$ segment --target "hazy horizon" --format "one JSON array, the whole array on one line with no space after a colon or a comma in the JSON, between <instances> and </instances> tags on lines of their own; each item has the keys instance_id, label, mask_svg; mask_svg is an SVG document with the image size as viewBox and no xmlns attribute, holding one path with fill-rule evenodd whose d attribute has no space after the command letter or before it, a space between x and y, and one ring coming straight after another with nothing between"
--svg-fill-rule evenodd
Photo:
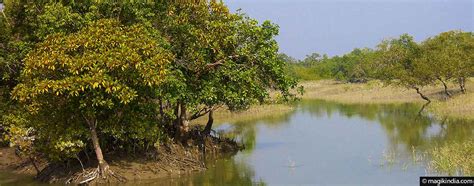
<instances>
[{"instance_id":1,"label":"hazy horizon","mask_svg":"<svg viewBox=\"0 0 474 186\"><path fill-rule=\"evenodd\" d=\"M355 48L374 47L384 38L396 37L404 33L412 34L418 42L444 31L454 30L473 31L474 0L422 0L418 1L400 0L317 0L310 1L306 0L225 0L226 4L234 11L241 8L243 12L260 21L270 20L280 26L280 35L276 38L280 45L280 51L296 58L301 59L307 55L315 52L332 56L346 53Z\"/></svg>"}]
</instances>

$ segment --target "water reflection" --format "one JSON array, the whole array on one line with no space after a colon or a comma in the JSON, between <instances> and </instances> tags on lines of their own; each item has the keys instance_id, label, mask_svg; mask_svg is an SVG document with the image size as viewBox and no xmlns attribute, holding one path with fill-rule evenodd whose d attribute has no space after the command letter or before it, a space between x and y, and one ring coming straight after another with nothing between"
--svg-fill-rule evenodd
<instances>
[{"instance_id":1,"label":"water reflection","mask_svg":"<svg viewBox=\"0 0 474 186\"><path fill-rule=\"evenodd\" d=\"M334 175L340 175L346 173L345 177L357 179L357 174L349 170L347 166L353 164L353 168L381 175L380 179L389 177L401 183L416 183L418 177L427 174L433 174L426 167L429 159L426 155L426 151L442 144L458 141L472 140L474 129L474 123L467 121L449 121L445 119L441 121L437 121L427 113L419 114L420 106L414 104L380 105L344 104L318 100L305 100L297 104L297 111L278 117L266 118L249 122L225 124L220 127L228 131L230 135L242 140L247 147L246 151L233 158L241 163L251 164L257 175L252 179L265 181L276 180L285 181L303 175L302 182L294 181L283 182L292 184L299 183L334 183L330 181L326 182L315 179L305 179L309 182L304 182L305 178L317 171L328 178L327 169L334 169ZM269 174L274 168L285 169L285 158L289 160L291 156L295 156L296 162L304 165L307 169L297 167L288 169L286 175ZM405 182L400 182L404 177L413 179ZM280 166L270 166L275 163L277 158ZM363 183L371 183L362 178L358 178ZM307 157L312 155L319 158L319 160ZM350 183L341 178L340 183ZM339 153L349 153L344 156ZM330 149L335 148L340 150Z\"/></svg>"},{"instance_id":2,"label":"water reflection","mask_svg":"<svg viewBox=\"0 0 474 186\"><path fill-rule=\"evenodd\" d=\"M239 153L235 156L212 161L207 164L209 169L204 172L156 180L147 180L131 185L260 185L289 184L293 185L308 184L356 184L361 185L387 183L416 185L420 176L432 173L427 172L426 163L429 159L426 155L426 151L444 143L459 142L473 139L474 123L467 121L438 121L426 114L419 115L419 106L411 104L385 105L357 105L345 104L316 100L304 100L295 105L297 109L292 112L282 115L250 121L218 124L217 130L225 131L225 135L241 141L245 144L246 150Z\"/></svg>"},{"instance_id":3,"label":"water reflection","mask_svg":"<svg viewBox=\"0 0 474 186\"><path fill-rule=\"evenodd\" d=\"M200 185L257 185L261 186L266 185L262 180L255 180L255 174L252 168L245 162L239 162L230 157L219 159L208 163L209 165L207 172L198 173L191 175L184 175L175 177L171 177L163 179L153 180L146 180L139 182L128 184L131 185L181 185L185 186Z\"/></svg>"},{"instance_id":4,"label":"water reflection","mask_svg":"<svg viewBox=\"0 0 474 186\"><path fill-rule=\"evenodd\" d=\"M256 147L256 142L258 130L258 125L263 125L274 130L278 130L281 127L288 124L291 118L295 111L284 114L280 114L276 116L272 116L258 119L254 120L246 120L245 122L223 123L217 124L218 128L215 130L221 135L229 138L233 138L240 142L244 144L245 148L243 153L251 154ZM265 145L272 145L270 144L262 144Z\"/></svg>"},{"instance_id":5,"label":"water reflection","mask_svg":"<svg viewBox=\"0 0 474 186\"><path fill-rule=\"evenodd\" d=\"M448 121L446 118L441 121L437 121L427 113L419 114L420 106L413 104L387 104L383 105L379 104L344 104L319 100L306 100L300 103L300 108L302 112L306 112L312 115L321 117L322 116L331 117L333 113L337 113L349 118L358 117L370 121L374 121L382 127L386 135L389 139L390 145L395 148L401 145L405 147L405 149L420 148L425 150L446 142L469 140L474 131L474 125L473 121L455 120Z\"/></svg>"}]
</instances>

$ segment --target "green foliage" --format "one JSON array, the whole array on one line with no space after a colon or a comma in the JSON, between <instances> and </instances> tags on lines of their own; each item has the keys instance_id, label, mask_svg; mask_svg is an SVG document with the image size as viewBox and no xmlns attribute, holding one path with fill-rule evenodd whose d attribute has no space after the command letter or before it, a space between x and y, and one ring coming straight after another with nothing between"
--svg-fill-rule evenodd
<instances>
[{"instance_id":1,"label":"green foliage","mask_svg":"<svg viewBox=\"0 0 474 186\"><path fill-rule=\"evenodd\" d=\"M430 100L419 91L425 86L434 84L438 81L443 84L447 95L451 96L448 90L447 82L453 80L457 81L462 92L466 92L465 82L474 75L474 38L473 33L469 32L455 31L448 31L428 39L420 44L416 43L411 35L405 34L397 38L382 41L375 50L366 48L362 49L355 49L351 52L342 56L335 56L330 58L314 53L310 55L305 59L301 61L295 61L291 57L284 55L280 55L280 58L290 64L288 71L291 75L302 80L333 79L346 82L366 82L371 79L375 79L382 80L384 83L397 85L416 90L423 99Z\"/></svg>"},{"instance_id":2,"label":"green foliage","mask_svg":"<svg viewBox=\"0 0 474 186\"><path fill-rule=\"evenodd\" d=\"M34 129L28 126L28 121L22 113L18 113L14 114L8 114L2 115L2 120L3 126L6 132L2 137L2 139L8 142L11 147L17 146L20 153L30 153L33 147L33 143L35 139L34 134Z\"/></svg>"},{"instance_id":3,"label":"green foliage","mask_svg":"<svg viewBox=\"0 0 474 186\"><path fill-rule=\"evenodd\" d=\"M85 25L85 21L83 17L79 13L73 12L71 8L63 5L59 3L53 3L49 4L46 4L43 10L44 13L40 14L37 18L36 23L29 23L35 27L34 32L35 37L40 40L44 40L48 35L56 33L72 33L77 31Z\"/></svg>"},{"instance_id":4,"label":"green foliage","mask_svg":"<svg viewBox=\"0 0 474 186\"><path fill-rule=\"evenodd\" d=\"M294 64L299 62L298 60L294 58L283 53L279 53L281 54L278 54L278 58L281 60L291 64Z\"/></svg>"},{"instance_id":5,"label":"green foliage","mask_svg":"<svg viewBox=\"0 0 474 186\"><path fill-rule=\"evenodd\" d=\"M432 84L434 80L429 71L429 64L419 59L422 52L419 45L415 42L411 36L405 34L396 39L383 41L378 47L381 55L377 64L379 70L378 78L388 83L394 83L408 88L421 87Z\"/></svg>"},{"instance_id":6,"label":"green foliage","mask_svg":"<svg viewBox=\"0 0 474 186\"><path fill-rule=\"evenodd\" d=\"M474 37L471 33L459 31L451 31L447 32L444 32L434 37L428 39L422 43L423 51L422 61L423 60L430 64L431 68L426 69L431 70L432 76L438 79L448 81L454 78L466 78L473 75L474 69L474 60L473 56L474 50Z\"/></svg>"},{"instance_id":7,"label":"green foliage","mask_svg":"<svg viewBox=\"0 0 474 186\"><path fill-rule=\"evenodd\" d=\"M0 37L0 70L2 73L1 86L8 86L11 90L18 82L18 78L23 66L22 61L30 50L34 47L35 43L42 41L47 35L55 33L70 33L75 32L84 26L85 22L81 15L72 11L70 7L64 6L59 3L48 3L32 1L26 2L11 0L5 2L5 9L3 14L0 19L0 30L3 34Z\"/></svg>"},{"instance_id":8,"label":"green foliage","mask_svg":"<svg viewBox=\"0 0 474 186\"><path fill-rule=\"evenodd\" d=\"M278 57L278 45L274 38L278 33L278 26L266 21L261 24L243 14L230 12L224 4L214 1L204 1L192 3L161 1L27 1L7 0L5 4L5 16L0 16L0 28L3 33L0 37L0 69L2 73L0 88L5 91L3 99L8 100L0 111L7 114L2 121L9 142L18 147L22 146L18 139L30 139L24 137L34 137L34 142L27 143L32 152L46 153L53 161L74 157L82 150L91 149L92 129L97 129L100 137L100 143L106 150L120 148L128 150L132 147L146 148L168 137L173 132L169 125L179 118L190 120L200 117L212 110L222 106L235 110L248 108L252 104L264 102L269 96L269 90L277 90L285 101L294 97L289 91L296 86L296 81L286 74L287 64Z\"/></svg>"},{"instance_id":9,"label":"green foliage","mask_svg":"<svg viewBox=\"0 0 474 186\"><path fill-rule=\"evenodd\" d=\"M473 74L473 62L472 54L474 51L474 38L471 33L456 31L452 31L442 33L435 37L428 39L420 44L415 43L412 37L407 35L402 35L400 38L382 42L379 46L381 56L376 64L379 71L378 78L388 82L404 86L408 88L418 89L424 86L433 84L438 80L444 85L445 93L450 96L446 83L453 79L457 79L463 92L465 91L465 80Z\"/></svg>"},{"instance_id":10,"label":"green foliage","mask_svg":"<svg viewBox=\"0 0 474 186\"><path fill-rule=\"evenodd\" d=\"M278 46L274 38L278 33L278 27L267 21L260 25L256 20L249 18L242 14L231 14L227 7L221 3L210 2L208 6L204 4L194 5L172 4L159 14L158 24L163 26L159 28L166 37L170 38L171 48L176 58L172 65L173 71L167 82L163 84L162 97L171 98L169 105L173 107L184 107L189 109L191 115L176 114L175 118L182 117L192 120L222 105L232 110L247 109L251 104L262 103L268 96L268 90L273 89L280 91L284 98L288 99L292 96L288 91L296 86L296 82L285 73L286 64L278 58Z\"/></svg>"},{"instance_id":11,"label":"green foliage","mask_svg":"<svg viewBox=\"0 0 474 186\"><path fill-rule=\"evenodd\" d=\"M325 73L321 70L315 68L317 67L311 68L298 64L289 64L288 73L292 76L298 79L306 81L311 80L316 80L328 78L329 75L321 75Z\"/></svg>"},{"instance_id":12,"label":"green foliage","mask_svg":"<svg viewBox=\"0 0 474 186\"><path fill-rule=\"evenodd\" d=\"M51 158L56 159L68 157L65 153L73 154L83 149L84 143L89 138L87 126L85 121L95 120L98 124L100 131L125 141L131 138L148 139L154 143L160 134L155 130L146 130L148 126L142 124L150 121L156 113L156 109L148 109L150 101L155 95L154 91L163 80L167 71L166 67L173 56L162 47L167 45L156 33L141 25L136 25L125 27L113 20L100 20L91 24L77 33L66 35L61 33L48 36L44 42L39 43L33 51L27 55L21 77L21 82L12 92L13 98L27 105L30 116L28 126L37 130L38 148L49 154ZM125 137L118 135L120 129L130 129ZM150 139L144 131L157 132ZM120 121L119 125L127 125L122 127L115 125ZM153 124L158 131L157 122Z\"/></svg>"},{"instance_id":13,"label":"green foliage","mask_svg":"<svg viewBox=\"0 0 474 186\"><path fill-rule=\"evenodd\" d=\"M365 82L374 77L373 64L377 53L369 48L359 49L356 48L350 53L340 56L335 56L330 58L326 55L321 56L320 54L314 53L308 56L302 61L298 63L292 63L290 71L291 74L296 77L305 80L312 80L333 78L342 81L355 83L358 82Z\"/></svg>"}]
</instances>

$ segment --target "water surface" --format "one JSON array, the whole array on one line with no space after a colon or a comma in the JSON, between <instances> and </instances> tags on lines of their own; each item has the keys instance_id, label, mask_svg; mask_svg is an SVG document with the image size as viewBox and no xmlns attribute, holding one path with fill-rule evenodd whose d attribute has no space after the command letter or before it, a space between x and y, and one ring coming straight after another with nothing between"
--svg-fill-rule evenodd
<instances>
[{"instance_id":1,"label":"water surface","mask_svg":"<svg viewBox=\"0 0 474 186\"><path fill-rule=\"evenodd\" d=\"M232 157L224 158L208 162L209 169L203 172L188 175L176 176L158 180L148 180L137 183L128 183L132 185L283 185L322 184L389 185L418 185L419 176L440 174L428 166L429 158L426 151L442 144L457 141L472 140L474 129L474 123L461 121L435 120L426 113L419 114L419 106L411 104L391 105L349 105L316 100L305 100L298 103L294 111L283 115L248 122L224 123L218 125L216 130L225 131L225 135L235 138L245 144L246 149ZM0 174L0 183L15 183L15 181L5 182L9 176Z\"/></svg>"},{"instance_id":2,"label":"water surface","mask_svg":"<svg viewBox=\"0 0 474 186\"><path fill-rule=\"evenodd\" d=\"M412 104L390 105L349 105L317 100L305 100L299 103L296 110L283 116L268 118L249 122L225 123L217 127L247 144L247 149L230 158L218 160L209 164L211 168L205 172L149 182L154 183L178 185L200 185L204 184L231 185L291 185L314 184L323 185L344 184L367 185L418 185L420 176L444 174L437 172L428 166L429 158L427 151L442 144L457 141L472 140L474 129L474 123L470 122L441 120L437 121L425 113L419 114L420 106Z\"/></svg>"}]
</instances>

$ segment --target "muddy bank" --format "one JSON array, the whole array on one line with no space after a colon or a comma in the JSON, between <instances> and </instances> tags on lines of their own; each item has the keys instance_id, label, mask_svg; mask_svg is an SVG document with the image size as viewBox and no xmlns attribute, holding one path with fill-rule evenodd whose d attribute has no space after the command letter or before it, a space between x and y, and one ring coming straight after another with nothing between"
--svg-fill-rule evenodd
<instances>
[{"instance_id":1,"label":"muddy bank","mask_svg":"<svg viewBox=\"0 0 474 186\"><path fill-rule=\"evenodd\" d=\"M7 172L12 172L18 174L31 175L35 175L36 171L34 167L29 160L25 157L21 157L17 155L14 148L6 147L1 147L0 150L0 171Z\"/></svg>"},{"instance_id":2,"label":"muddy bank","mask_svg":"<svg viewBox=\"0 0 474 186\"><path fill-rule=\"evenodd\" d=\"M243 148L243 146L230 139L209 136L205 137L190 133L190 137L182 142L173 141L166 144L162 144L150 151L133 154L129 154L122 152L115 152L106 154L111 170L117 175L108 177L108 179L95 179L91 182L105 183L103 182L131 182L141 180L161 178L173 175L188 174L194 172L206 170L206 158L217 158L223 156L233 155ZM47 162L43 159L39 158L34 162L40 171L38 174L30 159L16 155L14 148L0 148L0 171L31 176L35 176L37 181L48 183L87 183L91 173L97 168L93 153L88 161L87 156L82 156L76 160L70 160L66 162L54 163Z\"/></svg>"}]
</instances>

